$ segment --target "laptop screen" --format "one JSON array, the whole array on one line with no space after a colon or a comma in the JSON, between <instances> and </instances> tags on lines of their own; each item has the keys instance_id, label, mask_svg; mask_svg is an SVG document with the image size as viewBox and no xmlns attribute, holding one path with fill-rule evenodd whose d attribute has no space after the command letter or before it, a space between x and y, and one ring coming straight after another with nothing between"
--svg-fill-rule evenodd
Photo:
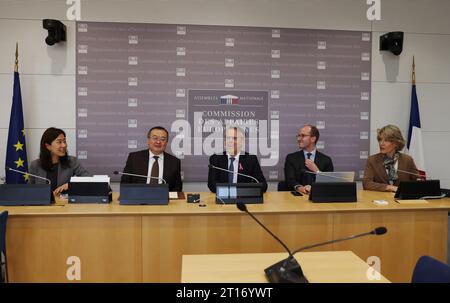
<instances>
[{"instance_id":1,"label":"laptop screen","mask_svg":"<svg viewBox=\"0 0 450 303\"><path fill-rule=\"evenodd\" d=\"M437 198L441 198L440 181L438 180L427 180L425 181L401 181L397 190L395 194L395 198L402 199L414 199Z\"/></svg>"},{"instance_id":2,"label":"laptop screen","mask_svg":"<svg viewBox=\"0 0 450 303\"><path fill-rule=\"evenodd\" d=\"M317 183L330 182L353 182L355 173L353 172L321 172L316 175L316 181Z\"/></svg>"}]
</instances>

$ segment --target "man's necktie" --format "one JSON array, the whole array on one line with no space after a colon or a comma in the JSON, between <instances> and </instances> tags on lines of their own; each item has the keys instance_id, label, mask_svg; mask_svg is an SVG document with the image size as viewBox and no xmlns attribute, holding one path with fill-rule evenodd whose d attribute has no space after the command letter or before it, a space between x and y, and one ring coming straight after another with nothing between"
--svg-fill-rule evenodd
<instances>
[{"instance_id":1,"label":"man's necktie","mask_svg":"<svg viewBox=\"0 0 450 303\"><path fill-rule=\"evenodd\" d=\"M153 157L155 160L152 167L151 172L151 177L155 177L150 179L150 184L157 184L159 183L159 179L156 178L159 178L159 164L158 162L159 156L153 156Z\"/></svg>"},{"instance_id":2,"label":"man's necktie","mask_svg":"<svg viewBox=\"0 0 450 303\"><path fill-rule=\"evenodd\" d=\"M230 157L230 164L228 170L231 171L233 171L228 173L228 183L233 183L233 181L234 173L231 173L234 172L234 163L235 158L234 157Z\"/></svg>"},{"instance_id":3,"label":"man's necktie","mask_svg":"<svg viewBox=\"0 0 450 303\"><path fill-rule=\"evenodd\" d=\"M315 176L309 173L306 173L305 180L306 178L306 184L304 185L309 185L313 182L315 181ZM311 159L312 153L309 152L305 155L307 155L307 159ZM308 168L307 171L310 171Z\"/></svg>"}]
</instances>

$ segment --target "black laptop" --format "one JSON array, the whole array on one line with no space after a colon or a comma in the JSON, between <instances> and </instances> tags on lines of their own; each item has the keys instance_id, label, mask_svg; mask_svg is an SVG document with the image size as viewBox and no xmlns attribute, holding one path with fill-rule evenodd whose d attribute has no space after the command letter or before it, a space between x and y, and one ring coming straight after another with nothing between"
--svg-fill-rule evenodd
<instances>
[{"instance_id":1,"label":"black laptop","mask_svg":"<svg viewBox=\"0 0 450 303\"><path fill-rule=\"evenodd\" d=\"M318 203L328 203L337 202L341 203L350 202L357 202L357 189L356 182L316 182L311 185L311 189L309 197L310 201Z\"/></svg>"},{"instance_id":2,"label":"black laptop","mask_svg":"<svg viewBox=\"0 0 450 303\"><path fill-rule=\"evenodd\" d=\"M425 181L401 181L395 194L395 198L400 200L417 199L437 199L442 198L446 195L441 193L440 182L439 180L427 180Z\"/></svg>"}]
</instances>

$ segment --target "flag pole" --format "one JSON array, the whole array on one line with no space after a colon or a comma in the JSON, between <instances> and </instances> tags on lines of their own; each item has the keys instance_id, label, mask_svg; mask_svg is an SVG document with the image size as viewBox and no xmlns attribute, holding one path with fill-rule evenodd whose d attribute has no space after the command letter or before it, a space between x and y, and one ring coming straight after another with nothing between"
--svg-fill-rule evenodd
<instances>
[{"instance_id":1,"label":"flag pole","mask_svg":"<svg viewBox=\"0 0 450 303\"><path fill-rule=\"evenodd\" d=\"M415 85L416 84L415 69L415 59L413 55L412 71L412 85Z\"/></svg>"},{"instance_id":2,"label":"flag pole","mask_svg":"<svg viewBox=\"0 0 450 303\"><path fill-rule=\"evenodd\" d=\"M18 44L16 41L16 45L15 58L15 66L14 71L17 72L18 72Z\"/></svg>"}]
</instances>

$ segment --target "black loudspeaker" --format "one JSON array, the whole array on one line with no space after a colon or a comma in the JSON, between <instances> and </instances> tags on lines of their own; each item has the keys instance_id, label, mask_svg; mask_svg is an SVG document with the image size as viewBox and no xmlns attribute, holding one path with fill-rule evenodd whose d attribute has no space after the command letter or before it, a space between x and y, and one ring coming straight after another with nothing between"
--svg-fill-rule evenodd
<instances>
[{"instance_id":1,"label":"black loudspeaker","mask_svg":"<svg viewBox=\"0 0 450 303\"><path fill-rule=\"evenodd\" d=\"M44 19L43 22L43 28L47 30L48 30L48 35L45 40L46 44L50 46L62 41L66 41L66 26L61 22L57 20L49 19Z\"/></svg>"},{"instance_id":2,"label":"black loudspeaker","mask_svg":"<svg viewBox=\"0 0 450 303\"><path fill-rule=\"evenodd\" d=\"M402 32L390 32L380 36L380 50L393 52L392 53L397 56L400 55L403 49L403 39L404 33Z\"/></svg>"}]
</instances>

